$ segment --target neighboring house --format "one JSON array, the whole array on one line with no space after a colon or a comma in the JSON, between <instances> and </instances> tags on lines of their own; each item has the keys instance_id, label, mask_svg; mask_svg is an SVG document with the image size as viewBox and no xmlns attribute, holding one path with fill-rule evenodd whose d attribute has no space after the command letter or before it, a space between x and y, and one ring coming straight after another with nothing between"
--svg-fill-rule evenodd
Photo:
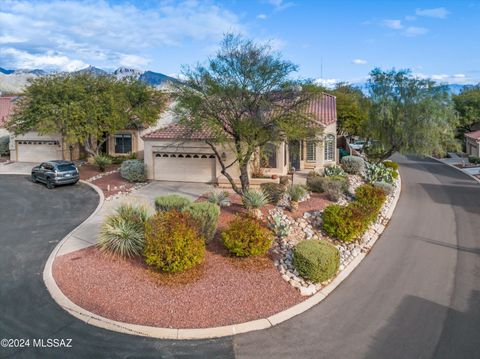
<instances>
[{"instance_id":1,"label":"neighboring house","mask_svg":"<svg viewBox=\"0 0 480 359\"><path fill-rule=\"evenodd\" d=\"M466 152L468 155L480 157L480 130L479 130L465 134Z\"/></svg>"},{"instance_id":2,"label":"neighboring house","mask_svg":"<svg viewBox=\"0 0 480 359\"><path fill-rule=\"evenodd\" d=\"M9 136L9 132L6 130L5 125L8 120L9 117L13 112L14 107L17 96L3 96L1 97L0 98L0 137L7 136Z\"/></svg>"},{"instance_id":3,"label":"neighboring house","mask_svg":"<svg viewBox=\"0 0 480 359\"><path fill-rule=\"evenodd\" d=\"M173 122L142 137L145 142L144 155L148 178L156 180L216 183L220 185L228 185L228 180L222 175L220 166L213 151L205 142L209 135L201 131L192 131L184 126ZM293 168L297 170L321 170L326 166L334 165L337 161L336 136L337 117L336 112L336 97L326 94L320 94L311 100L307 106L308 113L312 115L316 124L322 126L324 132L317 138L306 139L301 141L286 141L279 144L270 144L263 149L261 163L261 172L266 177L286 175ZM226 164L230 163L235 157L231 150L226 146L219 151ZM229 170L232 177L239 179L239 168L233 165ZM252 184L255 182L255 174L251 171Z\"/></svg>"}]
</instances>

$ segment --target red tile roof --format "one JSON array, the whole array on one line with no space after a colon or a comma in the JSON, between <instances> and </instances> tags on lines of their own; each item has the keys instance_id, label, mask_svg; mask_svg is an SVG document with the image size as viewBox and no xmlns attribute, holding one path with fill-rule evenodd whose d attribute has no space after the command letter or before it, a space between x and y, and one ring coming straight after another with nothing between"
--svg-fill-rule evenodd
<instances>
[{"instance_id":1,"label":"red tile roof","mask_svg":"<svg viewBox=\"0 0 480 359\"><path fill-rule=\"evenodd\" d=\"M467 133L466 132L465 136L476 140L480 140L480 130L478 130L473 132Z\"/></svg>"},{"instance_id":2,"label":"red tile roof","mask_svg":"<svg viewBox=\"0 0 480 359\"><path fill-rule=\"evenodd\" d=\"M315 122L323 126L329 125L337 121L336 104L336 97L328 94L323 93L317 95L310 99L306 105L306 111L313 116ZM142 137L147 140L152 139L179 139L204 140L210 138L207 131L192 130L182 124L174 123L162 128L154 131Z\"/></svg>"},{"instance_id":3,"label":"red tile roof","mask_svg":"<svg viewBox=\"0 0 480 359\"><path fill-rule=\"evenodd\" d=\"M15 100L17 99L17 96L2 96L4 97L0 97L0 127L4 127L5 124L8 119L8 118L13 112L15 104Z\"/></svg>"}]
</instances>

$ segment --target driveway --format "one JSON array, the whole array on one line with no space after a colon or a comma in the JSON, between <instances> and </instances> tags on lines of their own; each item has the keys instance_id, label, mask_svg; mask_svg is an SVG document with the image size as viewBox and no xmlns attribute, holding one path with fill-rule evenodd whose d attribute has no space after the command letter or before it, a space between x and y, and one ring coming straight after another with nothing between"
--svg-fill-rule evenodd
<instances>
[{"instance_id":1,"label":"driveway","mask_svg":"<svg viewBox=\"0 0 480 359\"><path fill-rule=\"evenodd\" d=\"M6 173L13 174L11 173L20 174L30 174L33 167L39 164L40 163L20 162L10 162L8 163L0 163L0 174L8 174Z\"/></svg>"},{"instance_id":2,"label":"driveway","mask_svg":"<svg viewBox=\"0 0 480 359\"><path fill-rule=\"evenodd\" d=\"M0 176L0 203L9 209L0 211L0 338L73 338L72 349L25 349L16 351L0 349L0 357L49 358L106 358L174 358L178 357L225 358L349 358L480 358L480 316L480 188L474 180L459 171L432 160L399 158L403 186L402 194L391 222L373 250L353 273L322 303L308 311L271 329L222 339L197 341L182 341L156 340L115 333L87 325L64 312L50 298L43 284L41 275L46 259L57 242L93 210L97 202L96 194L85 186L65 187L49 191L42 186L34 185L20 176Z\"/></svg>"}]
</instances>

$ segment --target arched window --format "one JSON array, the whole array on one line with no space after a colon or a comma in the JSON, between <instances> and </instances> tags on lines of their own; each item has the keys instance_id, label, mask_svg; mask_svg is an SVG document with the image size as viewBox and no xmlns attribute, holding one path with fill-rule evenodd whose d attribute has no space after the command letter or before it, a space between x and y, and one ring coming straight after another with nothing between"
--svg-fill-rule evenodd
<instances>
[{"instance_id":1,"label":"arched window","mask_svg":"<svg viewBox=\"0 0 480 359\"><path fill-rule=\"evenodd\" d=\"M324 144L324 157L325 161L334 161L335 159L335 137L333 134L329 134L325 137Z\"/></svg>"}]
</instances>

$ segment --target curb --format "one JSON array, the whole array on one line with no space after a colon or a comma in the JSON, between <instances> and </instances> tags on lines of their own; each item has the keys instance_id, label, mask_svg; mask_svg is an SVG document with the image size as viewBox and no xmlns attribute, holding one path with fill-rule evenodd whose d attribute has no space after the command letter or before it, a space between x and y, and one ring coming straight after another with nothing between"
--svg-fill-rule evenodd
<instances>
[{"instance_id":1,"label":"curb","mask_svg":"<svg viewBox=\"0 0 480 359\"><path fill-rule=\"evenodd\" d=\"M466 172L462 171L463 170L451 164L441 161L441 160L431 156L428 156L428 158L432 159L440 163L448 166L455 169L468 176L476 181L480 183L480 179Z\"/></svg>"},{"instance_id":2,"label":"curb","mask_svg":"<svg viewBox=\"0 0 480 359\"><path fill-rule=\"evenodd\" d=\"M294 317L306 311L321 302L343 282L354 270L366 256L385 229L384 225L376 236L369 241L366 252L362 252L349 263L346 268L342 271L325 287L304 301L272 316L243 323L218 327L186 329L163 328L139 325L121 322L102 317L86 310L77 305L64 295L56 283L52 273L52 267L54 259L62 246L74 232L98 212L104 203L104 195L97 186L84 182L92 187L99 193L100 201L96 209L85 221L72 231L58 244L50 255L44 268L43 277L45 284L53 299L68 313L90 325L117 332L161 339L171 339L186 340L218 338L270 328ZM385 216L389 221L392 216L401 193L401 179L399 175L398 188L391 206Z\"/></svg>"}]
</instances>

